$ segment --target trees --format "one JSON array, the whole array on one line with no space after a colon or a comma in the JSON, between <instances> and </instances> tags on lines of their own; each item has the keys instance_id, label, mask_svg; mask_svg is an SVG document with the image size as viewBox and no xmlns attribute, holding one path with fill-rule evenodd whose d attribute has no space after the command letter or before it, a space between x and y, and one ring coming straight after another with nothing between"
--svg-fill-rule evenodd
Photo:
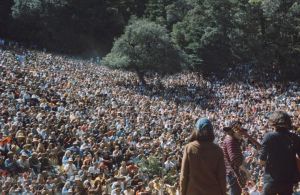
<instances>
[{"instance_id":1,"label":"trees","mask_svg":"<svg viewBox=\"0 0 300 195\"><path fill-rule=\"evenodd\" d=\"M146 2L146 7L145 14L146 18L147 18L152 21L154 21L162 25L165 25L166 23L166 4L167 6L170 2L170 0L148 0L147 4Z\"/></svg>"},{"instance_id":2,"label":"trees","mask_svg":"<svg viewBox=\"0 0 300 195\"><path fill-rule=\"evenodd\" d=\"M186 0L148 0L147 4L146 2L146 7L144 17L161 25L166 26L168 30L172 30L172 26L176 23L182 20L187 12L191 7L190 3Z\"/></svg>"},{"instance_id":3,"label":"trees","mask_svg":"<svg viewBox=\"0 0 300 195\"><path fill-rule=\"evenodd\" d=\"M262 11L260 17L263 22L261 29L263 29L261 39L262 37L263 47L261 51L257 57L264 66L274 66L282 72L284 77L292 78L296 79L299 78L300 70L300 5L299 1L295 0L273 0L275 1L267 0L257 0L253 3Z\"/></svg>"},{"instance_id":4,"label":"trees","mask_svg":"<svg viewBox=\"0 0 300 195\"><path fill-rule=\"evenodd\" d=\"M174 40L188 55L190 67L195 70L203 70L207 72L219 70L221 64L223 66L231 62L230 40L229 33L232 27L231 15L232 3L228 0L205 0L201 1L195 1L191 2L192 8L187 13L183 20L174 25L172 36Z\"/></svg>"},{"instance_id":5,"label":"trees","mask_svg":"<svg viewBox=\"0 0 300 195\"><path fill-rule=\"evenodd\" d=\"M0 35L7 38L48 48L56 51L73 53L92 52L102 56L107 54L111 50L115 37L120 36L128 22L129 18L134 15L139 19L143 18L155 22L158 26L151 26L154 28L163 26L167 29L163 33L171 35L173 42L177 47L170 43L169 47L177 51L172 53L177 53L178 48L184 52L189 69L205 72L219 72L227 67L247 63L255 64L259 67L274 67L290 77L291 73L296 78L300 72L300 4L298 0L113 0L107 1L87 0L3 0L0 3ZM116 59L120 52L120 43L124 36L115 45L112 51L118 51L118 53L108 55L106 59L110 59L110 65L113 61L124 64L126 60L125 56L130 56L130 64L140 64L141 58L148 62L150 58L146 60L145 53L153 54L145 48L155 48L151 43L149 47L142 46L143 52L137 51L140 46L126 47L131 48L126 55L122 54L121 59ZM138 66L142 76L142 71L164 69L160 72L167 72L162 62L159 66ZM141 29L139 33L132 29L131 34L137 33L146 34ZM157 56L166 61L171 61L164 57ZM151 63L158 64L155 60L151 59ZM134 52L138 57L132 56Z\"/></svg>"},{"instance_id":6,"label":"trees","mask_svg":"<svg viewBox=\"0 0 300 195\"><path fill-rule=\"evenodd\" d=\"M174 46L165 28L153 22L143 19L138 20L134 20L125 28L125 32L120 38L116 40L110 53L102 60L102 64L114 68L131 70L136 72L141 82L145 83L143 78L144 74L144 71L154 71L163 74L170 73L174 73L180 71L182 66L182 60L180 51Z\"/></svg>"},{"instance_id":7,"label":"trees","mask_svg":"<svg viewBox=\"0 0 300 195\"><path fill-rule=\"evenodd\" d=\"M11 21L11 8L13 4L13 0L1 0L0 3L0 35L1 37L8 34L7 30L8 26Z\"/></svg>"},{"instance_id":8,"label":"trees","mask_svg":"<svg viewBox=\"0 0 300 195\"><path fill-rule=\"evenodd\" d=\"M140 16L145 8L139 3L135 4L136 0L128 1L115 1L83 0L14 0L14 5L12 9L12 13L14 20L11 31L15 36L17 40L29 42L58 51L66 52L70 51L76 53L89 50L96 50L102 54L107 53L111 47L114 37L121 34L126 24L128 19L131 14L136 14Z\"/></svg>"},{"instance_id":9,"label":"trees","mask_svg":"<svg viewBox=\"0 0 300 195\"><path fill-rule=\"evenodd\" d=\"M280 70L286 75L294 74L295 79L300 72L299 56L300 30L300 3L295 0L283 1L285 0L241 0L237 1L227 0L185 0L190 4L192 8L188 10L182 21L175 24L172 33L172 38L177 45L187 53L190 67L195 70L201 70L205 72L219 72L228 65L237 65L241 63L253 63L259 66L268 67L277 66L276 69ZM289 74L287 70L292 70ZM296 75L294 70L298 70Z\"/></svg>"}]
</instances>

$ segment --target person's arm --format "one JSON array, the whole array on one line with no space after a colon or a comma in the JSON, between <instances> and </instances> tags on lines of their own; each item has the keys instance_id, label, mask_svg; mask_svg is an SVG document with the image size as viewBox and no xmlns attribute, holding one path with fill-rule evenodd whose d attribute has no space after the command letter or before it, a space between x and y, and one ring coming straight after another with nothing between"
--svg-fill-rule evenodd
<instances>
[{"instance_id":1,"label":"person's arm","mask_svg":"<svg viewBox=\"0 0 300 195\"><path fill-rule=\"evenodd\" d=\"M228 139L225 143L228 154L229 159L232 167L235 169L239 168L243 163L243 157L239 142L237 140L233 139L229 140Z\"/></svg>"},{"instance_id":2,"label":"person's arm","mask_svg":"<svg viewBox=\"0 0 300 195\"><path fill-rule=\"evenodd\" d=\"M259 164L262 166L264 166L267 159L268 154L269 150L268 141L268 135L269 134L265 135L262 142L262 146L260 151L259 160Z\"/></svg>"},{"instance_id":3,"label":"person's arm","mask_svg":"<svg viewBox=\"0 0 300 195\"><path fill-rule=\"evenodd\" d=\"M187 195L187 190L189 173L189 162L187 150L187 146L185 146L182 162L180 178L180 194L183 195Z\"/></svg>"},{"instance_id":4,"label":"person's arm","mask_svg":"<svg viewBox=\"0 0 300 195\"><path fill-rule=\"evenodd\" d=\"M64 166L64 171L67 172L69 171L70 167L70 165L68 164Z\"/></svg>"},{"instance_id":5,"label":"person's arm","mask_svg":"<svg viewBox=\"0 0 300 195\"><path fill-rule=\"evenodd\" d=\"M218 167L217 174L217 179L220 185L221 190L222 190L221 194L224 195L226 195L226 170L225 166L224 157L222 150L220 148L220 155L218 161L218 165L217 169Z\"/></svg>"}]
</instances>

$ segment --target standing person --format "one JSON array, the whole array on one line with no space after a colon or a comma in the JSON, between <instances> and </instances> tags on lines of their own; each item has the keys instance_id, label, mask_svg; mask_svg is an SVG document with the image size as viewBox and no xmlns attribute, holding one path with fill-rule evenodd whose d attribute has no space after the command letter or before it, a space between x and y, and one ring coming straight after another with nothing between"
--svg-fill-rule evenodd
<instances>
[{"instance_id":1,"label":"standing person","mask_svg":"<svg viewBox=\"0 0 300 195\"><path fill-rule=\"evenodd\" d=\"M238 121L232 121L229 125L222 130L226 133L225 139L223 141L222 147L224 155L226 170L226 175L227 181L229 185L229 194L232 195L239 195L242 193L243 183L242 178L238 178L243 162L243 156L241 148L241 142L242 134L240 130L241 130L241 123Z\"/></svg>"},{"instance_id":2,"label":"standing person","mask_svg":"<svg viewBox=\"0 0 300 195\"><path fill-rule=\"evenodd\" d=\"M222 151L220 147L213 143L215 136L214 137L213 127L210 121L205 118L200 118L197 122L191 138L191 142L186 145L184 151L182 162L181 172L180 177L180 195L226 195L226 183L225 170L224 159Z\"/></svg>"},{"instance_id":3,"label":"standing person","mask_svg":"<svg viewBox=\"0 0 300 195\"><path fill-rule=\"evenodd\" d=\"M288 114L282 111L274 111L269 117L269 125L276 131L265 134L262 144L262 149L260 155L260 164L265 166L264 176L264 180L263 195L271 195L275 194L284 195L291 195L293 192L293 185L297 183L299 176L297 168L296 155L300 156L300 138L296 134L289 132L292 126L291 118Z\"/></svg>"}]
</instances>

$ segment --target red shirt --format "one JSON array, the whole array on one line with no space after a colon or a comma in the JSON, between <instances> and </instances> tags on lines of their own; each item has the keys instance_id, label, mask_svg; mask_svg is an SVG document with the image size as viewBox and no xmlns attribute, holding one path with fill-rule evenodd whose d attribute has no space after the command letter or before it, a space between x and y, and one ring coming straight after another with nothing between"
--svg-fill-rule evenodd
<instances>
[{"instance_id":1,"label":"red shirt","mask_svg":"<svg viewBox=\"0 0 300 195\"><path fill-rule=\"evenodd\" d=\"M224 140L223 143L222 148L224 155L225 164L226 168L226 172L227 174L233 171L232 167L233 168L237 168L242 165L243 161L243 156L241 148L241 144L239 140L231 136L227 135Z\"/></svg>"}]
</instances>

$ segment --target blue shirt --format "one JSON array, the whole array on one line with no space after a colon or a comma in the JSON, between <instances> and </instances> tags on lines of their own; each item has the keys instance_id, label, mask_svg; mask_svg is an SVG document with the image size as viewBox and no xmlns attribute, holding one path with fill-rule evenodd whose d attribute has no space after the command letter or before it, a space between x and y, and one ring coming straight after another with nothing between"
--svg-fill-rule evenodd
<instances>
[{"instance_id":1,"label":"blue shirt","mask_svg":"<svg viewBox=\"0 0 300 195\"><path fill-rule=\"evenodd\" d=\"M262 148L260 154L260 159L266 162L264 177L264 182L269 183L281 183L290 184L297 183L299 176L297 168L296 159L296 154L300 155L300 138L295 134L291 133L288 131L281 131L268 133L264 136L262 143Z\"/></svg>"}]
</instances>

